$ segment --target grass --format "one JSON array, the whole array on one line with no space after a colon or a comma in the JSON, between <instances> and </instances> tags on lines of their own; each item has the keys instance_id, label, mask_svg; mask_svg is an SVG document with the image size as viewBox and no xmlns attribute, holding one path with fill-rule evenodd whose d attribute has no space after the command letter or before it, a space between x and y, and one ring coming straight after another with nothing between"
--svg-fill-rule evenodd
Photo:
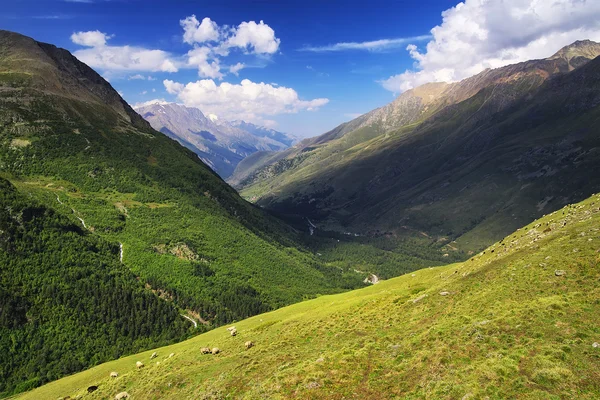
<instances>
[{"instance_id":1,"label":"grass","mask_svg":"<svg viewBox=\"0 0 600 400\"><path fill-rule=\"evenodd\" d=\"M113 398L120 391L127 391L132 399L229 398L260 399L268 398L355 399L401 398L406 399L596 399L600 397L600 349L591 345L600 341L600 286L600 194L580 203L558 210L517 231L464 262L420 270L367 288L341 294L324 296L237 322L238 336L232 338L223 327L178 344L158 349L158 359L150 360L151 351L120 359L46 385L20 397L24 399L55 399L62 396L80 396L85 399ZM200 347L220 347L220 355L201 355ZM89 394L85 391L89 385L98 385L98 391ZM246 351L243 343L252 340L256 346ZM135 370L138 359L147 365L142 370ZM111 370L120 373L117 379L108 378Z\"/></svg>"}]
</instances>

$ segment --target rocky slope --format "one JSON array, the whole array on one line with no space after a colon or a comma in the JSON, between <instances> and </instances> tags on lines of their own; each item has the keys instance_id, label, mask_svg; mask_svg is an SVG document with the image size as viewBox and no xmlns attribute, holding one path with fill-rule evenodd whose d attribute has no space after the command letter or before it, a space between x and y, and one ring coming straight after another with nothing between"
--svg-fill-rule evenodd
<instances>
[{"instance_id":1,"label":"rocky slope","mask_svg":"<svg viewBox=\"0 0 600 400\"><path fill-rule=\"evenodd\" d=\"M229 123L213 115L206 117L200 110L173 103L157 103L145 105L136 108L137 112L141 115L157 130L176 140L199 155L201 159L222 177L227 178L232 174L239 162L249 155L259 151L276 151L286 149L289 145L290 139L285 134L242 122Z\"/></svg>"},{"instance_id":2,"label":"rocky slope","mask_svg":"<svg viewBox=\"0 0 600 400\"><path fill-rule=\"evenodd\" d=\"M599 110L595 95L600 89L597 82L600 66L600 45L589 41L580 41L563 49L549 59L535 60L484 72L460 82L449 84L429 84L404 93L389 105L366 114L319 137L303 142L238 180L243 196L279 212L289 212L309 217L323 228L374 234L384 232L395 233L401 226L439 237L457 239L462 249L477 250L538 216L585 197L600 187L600 180L592 171L600 167L597 152L600 136L596 126Z\"/></svg>"}]
</instances>

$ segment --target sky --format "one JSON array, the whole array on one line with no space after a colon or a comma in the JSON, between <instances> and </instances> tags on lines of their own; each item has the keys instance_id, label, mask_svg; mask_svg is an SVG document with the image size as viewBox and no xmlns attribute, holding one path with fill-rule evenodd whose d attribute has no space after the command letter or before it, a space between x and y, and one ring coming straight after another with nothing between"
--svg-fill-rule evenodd
<instances>
[{"instance_id":1,"label":"sky","mask_svg":"<svg viewBox=\"0 0 600 400\"><path fill-rule=\"evenodd\" d=\"M154 101L178 102L226 120L240 119L304 137L322 134L342 123L390 102L401 93L424 83L435 81L458 81L484 70L530 59L547 57L576 40L589 39L600 41L600 0L466 0L462 3L447 0L345 1L329 0L211 0L2 0L0 28L15 31L67 49L102 75L133 105Z\"/></svg>"}]
</instances>

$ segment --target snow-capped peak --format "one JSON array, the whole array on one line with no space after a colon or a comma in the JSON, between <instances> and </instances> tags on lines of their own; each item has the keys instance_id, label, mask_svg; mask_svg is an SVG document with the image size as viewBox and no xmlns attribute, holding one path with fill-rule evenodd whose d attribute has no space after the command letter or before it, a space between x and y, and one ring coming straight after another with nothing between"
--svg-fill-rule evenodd
<instances>
[{"instance_id":1,"label":"snow-capped peak","mask_svg":"<svg viewBox=\"0 0 600 400\"><path fill-rule=\"evenodd\" d=\"M208 114L208 118L213 122L217 121L219 119L217 115L213 114Z\"/></svg>"}]
</instances>

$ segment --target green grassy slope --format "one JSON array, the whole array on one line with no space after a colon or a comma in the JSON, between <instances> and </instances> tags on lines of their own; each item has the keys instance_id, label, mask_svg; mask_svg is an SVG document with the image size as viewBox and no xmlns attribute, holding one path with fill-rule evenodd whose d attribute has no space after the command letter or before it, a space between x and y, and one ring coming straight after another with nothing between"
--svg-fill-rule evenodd
<instances>
[{"instance_id":1,"label":"green grassy slope","mask_svg":"<svg viewBox=\"0 0 600 400\"><path fill-rule=\"evenodd\" d=\"M83 399L113 398L118 392L127 391L132 399L229 398L262 399L266 398L355 399L401 398L406 399L597 399L600 395L600 322L597 317L600 313L600 194L554 212L513 233L465 262L421 270L360 290L310 300L236 323L238 335L232 338L223 327L182 343L158 349L158 359L150 360L151 351L124 358L60 380L23 395L23 399L54 399L60 396L79 396ZM221 348L220 355L202 355L200 349L205 346ZM89 385L98 385L98 391L89 394L85 391ZM256 345L247 351L243 344L250 339ZM147 365L136 371L135 363L139 360ZM108 378L111 371L119 372L119 378Z\"/></svg>"},{"instance_id":2,"label":"green grassy slope","mask_svg":"<svg viewBox=\"0 0 600 400\"><path fill-rule=\"evenodd\" d=\"M87 232L67 218L21 194L7 181L0 179L0 350L0 397L15 392L21 392L100 363L154 346L158 343L171 343L189 336L192 331L189 323L180 317L181 311L171 303L163 301L144 288L127 267L119 262L119 246Z\"/></svg>"},{"instance_id":3,"label":"green grassy slope","mask_svg":"<svg viewBox=\"0 0 600 400\"><path fill-rule=\"evenodd\" d=\"M199 324L196 332L322 294L335 293L362 286L366 274L328 264L297 244L297 232L244 200L191 152L155 130L128 106L105 80L66 51L11 32L0 31L0 176L10 181L24 197L50 210L102 243L109 243L114 257L118 257L154 300L158 297L172 303L172 310L180 310ZM10 355L0 366L1 376L9 376L29 362L48 355L39 349L31 349L18 355L28 360L21 363L11 350L12 342L7 339L0 347L0 353ZM140 342L115 352L103 352L97 357L84 357L71 367L41 379L46 381L104 360L147 347L149 342ZM16 276L17 263L1 264L2 274ZM2 290L9 293L20 290L20 280L13 280ZM149 324L149 336L161 337L160 324ZM86 346L84 342L75 342L70 350L77 354ZM68 357L65 347L50 358ZM179 316L176 327L192 324ZM15 381L29 379L34 369ZM39 279L32 270L28 283ZM120 347L117 334L114 347Z\"/></svg>"},{"instance_id":4,"label":"green grassy slope","mask_svg":"<svg viewBox=\"0 0 600 400\"><path fill-rule=\"evenodd\" d=\"M485 72L449 87L442 98L451 99L461 90L458 103L452 103L413 123L383 132L377 125L364 126L329 140L321 140L257 172L254 180L240 192L244 197L273 210L307 216L322 228L372 234L397 231L402 226L439 238L446 237L457 241L456 247L466 251L478 251L509 232L538 217L571 202L579 201L600 188L597 150L600 145L600 137L597 126L600 113L597 100L600 59L574 58L537 60ZM596 55L600 45L579 42L570 47L592 46Z\"/></svg>"}]
</instances>

